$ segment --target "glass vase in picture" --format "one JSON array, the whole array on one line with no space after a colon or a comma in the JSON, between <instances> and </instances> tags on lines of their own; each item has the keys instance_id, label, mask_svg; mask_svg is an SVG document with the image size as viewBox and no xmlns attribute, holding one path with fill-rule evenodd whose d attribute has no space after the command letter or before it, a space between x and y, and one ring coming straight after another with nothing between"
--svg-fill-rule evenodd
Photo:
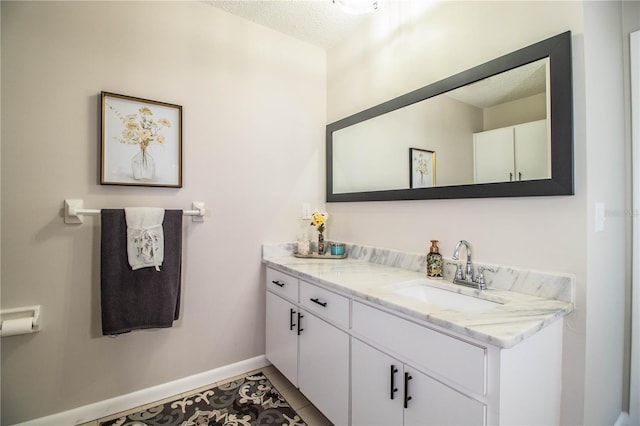
<instances>
[{"instance_id":1,"label":"glass vase in picture","mask_svg":"<svg viewBox=\"0 0 640 426\"><path fill-rule=\"evenodd\" d=\"M154 179L155 175L155 161L149 152L145 149L141 149L131 160L133 177L136 180L146 181L150 181Z\"/></svg>"}]
</instances>

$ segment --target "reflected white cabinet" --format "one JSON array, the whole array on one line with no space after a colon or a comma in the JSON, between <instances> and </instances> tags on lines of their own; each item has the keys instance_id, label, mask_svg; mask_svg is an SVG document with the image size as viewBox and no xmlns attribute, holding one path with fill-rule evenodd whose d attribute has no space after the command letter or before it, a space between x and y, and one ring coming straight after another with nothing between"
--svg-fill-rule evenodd
<instances>
[{"instance_id":1,"label":"reflected white cabinet","mask_svg":"<svg viewBox=\"0 0 640 426\"><path fill-rule=\"evenodd\" d=\"M550 162L550 150L547 125L547 120L540 120L524 124L491 130L474 134L473 140L474 148L474 169L475 183L484 183L547 179L551 177Z\"/></svg>"}]
</instances>

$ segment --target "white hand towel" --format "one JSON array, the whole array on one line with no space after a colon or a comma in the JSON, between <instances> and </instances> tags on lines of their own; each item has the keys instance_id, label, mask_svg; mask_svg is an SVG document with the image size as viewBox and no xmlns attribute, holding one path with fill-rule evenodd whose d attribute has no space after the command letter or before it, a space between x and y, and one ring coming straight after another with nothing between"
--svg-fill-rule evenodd
<instances>
[{"instance_id":1,"label":"white hand towel","mask_svg":"<svg viewBox=\"0 0 640 426\"><path fill-rule=\"evenodd\" d=\"M160 271L159 266L162 265L164 258L164 235L163 231L164 209L160 208L154 208L134 207L124 209L127 226L127 243L128 261L133 270L149 267L155 267L156 271Z\"/></svg>"}]
</instances>

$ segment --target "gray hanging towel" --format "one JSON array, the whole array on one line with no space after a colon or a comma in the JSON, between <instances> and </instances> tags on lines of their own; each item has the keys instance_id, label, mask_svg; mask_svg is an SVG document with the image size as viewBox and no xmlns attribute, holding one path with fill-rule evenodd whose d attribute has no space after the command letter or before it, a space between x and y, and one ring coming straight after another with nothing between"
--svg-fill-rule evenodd
<instances>
[{"instance_id":1,"label":"gray hanging towel","mask_svg":"<svg viewBox=\"0 0 640 426\"><path fill-rule=\"evenodd\" d=\"M101 214L101 303L103 335L114 335L128 332L136 329L159 328L168 328L178 319L179 313L181 282L182 214L182 210L166 210L163 224L164 240L164 261L159 271L151 267L134 270L129 266L127 251L127 233L124 209L102 209Z\"/></svg>"}]
</instances>

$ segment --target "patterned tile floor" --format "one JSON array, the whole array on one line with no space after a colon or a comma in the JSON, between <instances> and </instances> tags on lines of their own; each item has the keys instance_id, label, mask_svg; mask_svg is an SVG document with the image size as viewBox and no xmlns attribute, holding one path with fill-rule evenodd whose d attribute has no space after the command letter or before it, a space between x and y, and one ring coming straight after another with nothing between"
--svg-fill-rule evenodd
<instances>
[{"instance_id":1,"label":"patterned tile floor","mask_svg":"<svg viewBox=\"0 0 640 426\"><path fill-rule=\"evenodd\" d=\"M226 383L254 372L262 371L273 385L299 415L308 426L330 426L333 424L316 408L273 366L264 367L238 376L232 377L201 388L205 389ZM163 402L175 399L178 396L174 396L161 401L157 401L143 406L133 408L124 412L118 413L86 423L82 424L78 426L98 426L100 421L104 421L125 415L128 413L139 411L145 408L154 406ZM186 395L197 391L197 389L185 393L180 395Z\"/></svg>"}]
</instances>

